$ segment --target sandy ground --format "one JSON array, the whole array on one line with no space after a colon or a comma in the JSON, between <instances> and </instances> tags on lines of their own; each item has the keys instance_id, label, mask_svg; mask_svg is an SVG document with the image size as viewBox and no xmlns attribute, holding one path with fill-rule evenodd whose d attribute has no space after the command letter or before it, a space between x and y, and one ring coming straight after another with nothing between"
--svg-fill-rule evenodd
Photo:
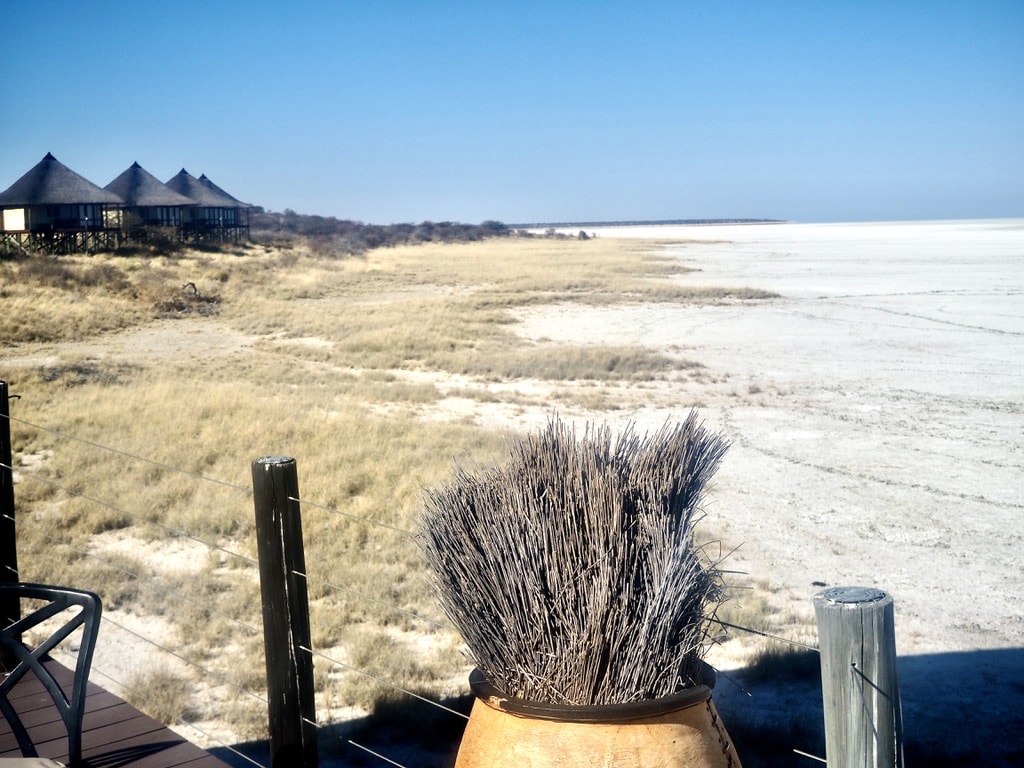
<instances>
[{"instance_id":1,"label":"sandy ground","mask_svg":"<svg viewBox=\"0 0 1024 768\"><path fill-rule=\"evenodd\" d=\"M779 292L783 298L751 306L590 308L570 305L523 312L524 335L581 342L614 341L664 347L679 344L715 376L728 376L730 392L680 391L677 412L698 404L710 427L724 431L733 443L714 488L712 514L726 523L752 563L751 574L794 589L810 589L813 581L877 586L894 594L901 619L900 650L913 653L1023 646L1024 630L1020 599L1024 592L1024 436L1024 222L1016 228L980 225L801 226L687 228L687 237L728 238L731 242L670 246L683 262L702 270L680 279L712 285L747 285ZM640 422L655 425L664 418L665 405L630 414Z\"/></svg>"},{"instance_id":2,"label":"sandy ground","mask_svg":"<svg viewBox=\"0 0 1024 768\"><path fill-rule=\"evenodd\" d=\"M1024 220L903 224L695 226L588 230L600 237L660 238L667 252L694 271L679 275L687 284L760 288L778 292L780 299L709 306L635 305L613 307L537 306L518 313L520 334L534 342L642 344L704 364L700 371L664 381L624 386L523 381L495 384L433 374L409 374L453 393L438 404L423 407L425 418L472 418L488 426L522 429L541 425L556 402L564 419L600 419L652 429L697 407L710 428L721 431L733 442L710 494L708 523L735 552L726 563L773 592L782 635L815 644L811 597L825 584L874 586L893 594L907 739L944 741L969 764L1024 765L1024 553ZM195 353L237 354L257 340L229 332L213 317L188 323L166 322L60 352L130 359L142 350L161 357ZM743 691L725 681L715 691L724 715L770 721L789 707L821 720L816 692ZM734 643L725 643L710 659L727 674L743 663ZM572 405L599 390L616 405L604 412ZM465 396L475 386L516 395L505 404Z\"/></svg>"},{"instance_id":3,"label":"sandy ground","mask_svg":"<svg viewBox=\"0 0 1024 768\"><path fill-rule=\"evenodd\" d=\"M751 306L594 308L567 306L532 309L522 315L522 333L536 339L635 342L663 348L676 344L729 384L678 391L676 413L698 404L709 425L734 441L712 491L711 524L720 526L731 543L743 543L733 562L809 610L815 583L874 586L893 594L896 607L897 646L908 737L961 740L954 750L981 755L1008 748L1022 761L1024 686L1024 370L1024 221L1016 221L873 225L793 225L597 230L599 236L674 236L694 242L665 246L685 264L701 271L680 277L688 283L746 286L776 291L782 298ZM656 426L666 416L664 402L631 413L638 422Z\"/></svg>"}]
</instances>

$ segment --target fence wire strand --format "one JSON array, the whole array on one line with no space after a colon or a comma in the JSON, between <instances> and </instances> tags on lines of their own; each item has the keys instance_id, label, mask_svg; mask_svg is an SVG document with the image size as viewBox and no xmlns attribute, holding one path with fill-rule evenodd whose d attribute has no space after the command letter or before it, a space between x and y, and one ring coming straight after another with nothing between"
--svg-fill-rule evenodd
<instances>
[{"instance_id":1,"label":"fence wire strand","mask_svg":"<svg viewBox=\"0 0 1024 768\"><path fill-rule=\"evenodd\" d=\"M88 557L141 582L144 576L117 564L92 552L77 547L50 534L43 532L48 542L63 546L84 557ZM262 630L257 627L218 611L210 611L210 615L223 619L255 634L259 634ZM168 595L174 600L182 601L204 608L207 604L202 601L193 599L176 590L171 591L164 590L162 594Z\"/></svg>"},{"instance_id":2,"label":"fence wire strand","mask_svg":"<svg viewBox=\"0 0 1024 768\"><path fill-rule=\"evenodd\" d=\"M306 718L302 718L302 722L312 726L329 738L332 738L342 744L348 744L357 748L383 761L400 768L407 768L402 764L397 762L373 750L350 739L330 734L326 729L324 725L311 721Z\"/></svg>"},{"instance_id":3,"label":"fence wire strand","mask_svg":"<svg viewBox=\"0 0 1024 768\"><path fill-rule=\"evenodd\" d=\"M363 745L349 739L347 743L391 765L396 766L399 768L406 768L404 765L388 758Z\"/></svg>"},{"instance_id":4,"label":"fence wire strand","mask_svg":"<svg viewBox=\"0 0 1024 768\"><path fill-rule=\"evenodd\" d=\"M417 536L414 532L395 526L375 520L371 518L341 511L335 508L312 501L308 499L302 499L294 497L288 497L288 500L298 503L304 506L309 506L329 513L333 515L398 533L407 537L415 543Z\"/></svg>"},{"instance_id":5,"label":"fence wire strand","mask_svg":"<svg viewBox=\"0 0 1024 768\"><path fill-rule=\"evenodd\" d=\"M333 664L386 687L421 701L427 704L456 716L464 720L468 720L468 716L441 703L401 687L385 679L333 658L321 652L299 645L300 650L309 653L314 657L321 658Z\"/></svg>"},{"instance_id":6,"label":"fence wire strand","mask_svg":"<svg viewBox=\"0 0 1024 768\"><path fill-rule=\"evenodd\" d=\"M127 458L162 468L173 472L218 485L240 491L248 495L252 495L252 488L211 477L137 454L63 432L57 429L33 423L12 415L8 418L13 422L17 422L25 426L43 431L65 439L83 444Z\"/></svg>"},{"instance_id":7,"label":"fence wire strand","mask_svg":"<svg viewBox=\"0 0 1024 768\"><path fill-rule=\"evenodd\" d=\"M238 553L189 533L171 527L159 522L147 519L114 504L88 495L36 473L22 471L22 475L60 490L75 498L81 499L129 518L141 525L148 525L159 528L172 536L187 539L258 567L258 561L245 555ZM9 465L0 464L3 468L12 469Z\"/></svg>"},{"instance_id":8,"label":"fence wire strand","mask_svg":"<svg viewBox=\"0 0 1024 768\"><path fill-rule=\"evenodd\" d=\"M213 742L240 758L251 764L260 768L268 768L270 767L251 758L195 724L180 717L175 717L175 721L179 726L183 726L194 730ZM123 690L127 690L128 687L126 683L117 679L102 669L95 668L93 671L104 677L106 679ZM158 711L158 707L153 707L154 710ZM152 702L148 702L152 707Z\"/></svg>"},{"instance_id":9,"label":"fence wire strand","mask_svg":"<svg viewBox=\"0 0 1024 768\"><path fill-rule=\"evenodd\" d=\"M787 638L751 628L745 627L720 620L716 617L712 617L708 620L725 627L734 629L791 645L815 652L820 652L817 647Z\"/></svg>"},{"instance_id":10,"label":"fence wire strand","mask_svg":"<svg viewBox=\"0 0 1024 768\"><path fill-rule=\"evenodd\" d=\"M232 688L264 704L268 704L267 698L234 683L218 673L151 639L115 620L105 614L101 617L101 621L109 623L136 638L173 657L216 680L227 687Z\"/></svg>"},{"instance_id":11,"label":"fence wire strand","mask_svg":"<svg viewBox=\"0 0 1024 768\"><path fill-rule=\"evenodd\" d=\"M420 615L412 611L401 608L394 604L371 596L357 590L334 584L324 580L309 576L308 574L292 570L293 574L306 579L309 584L314 584L351 595L364 601L387 609L395 613L406 616L415 620L444 630L457 631L452 625Z\"/></svg>"},{"instance_id":12,"label":"fence wire strand","mask_svg":"<svg viewBox=\"0 0 1024 768\"><path fill-rule=\"evenodd\" d=\"M187 539L257 567L260 563L255 559L155 521L148 520L117 505L74 490L39 474L19 469L20 474L58 489L72 496L108 509L141 525L150 525L161 529L173 537ZM10 415L10 421L127 458L250 495L253 488L221 480L127 451L109 446ZM105 615L102 620L112 625L225 685L266 705L266 698L230 681L223 676ZM334 665L465 720L467 715L430 698L406 689L384 678L365 671L310 648L300 646L301 650ZM389 602L322 579L311 578L305 573L295 572L296 575L335 591L342 592L444 630L457 631L449 624L425 617ZM351 513L304 498L289 497L290 501L348 520L397 533L416 544L418 535L409 530ZM767 632L734 624L711 616L710 621L718 625L817 652L816 647ZM91 557L136 579L142 576L97 555L46 534L48 540L58 542L85 556ZM180 724L193 729L254 766L266 767L216 738L192 723L176 718ZM338 739L385 763L401 768L405 766L353 740ZM213 613L252 632L260 632L259 628L219 613ZM97 673L126 690L127 686L102 669L95 669ZM799 755L821 761L817 756L794 749ZM0 468L15 471L13 466L0 463ZM18 575L15 569L5 566L6 570ZM313 723L321 733L324 726ZM186 597L177 595L182 599L200 604ZM4 515L5 519L13 521L11 515Z\"/></svg>"}]
</instances>

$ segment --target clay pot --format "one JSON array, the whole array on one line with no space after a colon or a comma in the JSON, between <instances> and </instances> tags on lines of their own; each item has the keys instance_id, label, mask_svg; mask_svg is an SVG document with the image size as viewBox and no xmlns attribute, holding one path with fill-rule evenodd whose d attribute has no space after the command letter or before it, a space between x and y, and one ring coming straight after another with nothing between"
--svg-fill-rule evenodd
<instances>
[{"instance_id":1,"label":"clay pot","mask_svg":"<svg viewBox=\"0 0 1024 768\"><path fill-rule=\"evenodd\" d=\"M619 705L565 706L509 698L485 680L477 669L470 677L470 686L476 697L454 768L571 768L578 765L593 768L740 768L740 761L710 697L715 675L709 667L702 684L665 698Z\"/></svg>"}]
</instances>

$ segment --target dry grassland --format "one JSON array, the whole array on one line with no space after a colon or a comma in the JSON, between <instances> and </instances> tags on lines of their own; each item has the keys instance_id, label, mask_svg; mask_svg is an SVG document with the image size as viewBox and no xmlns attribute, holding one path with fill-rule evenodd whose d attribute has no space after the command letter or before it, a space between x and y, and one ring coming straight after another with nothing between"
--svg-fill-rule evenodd
<instances>
[{"instance_id":1,"label":"dry grassland","mask_svg":"<svg viewBox=\"0 0 1024 768\"><path fill-rule=\"evenodd\" d=\"M251 460L270 453L296 456L302 495L315 649L330 657L411 690L445 698L462 692L465 668L456 636L411 614L439 619L415 541L401 531L413 531L423 488L445 480L453 457L485 462L499 455L503 442L496 425L458 416L441 403L469 401L509 409L552 411L583 395L572 383L587 382L591 407L614 409L619 392L653 380L685 381L705 373L679 349L662 354L643 347L527 342L513 332L514 309L545 303L718 302L764 299L763 292L688 288L677 262L658 257L644 241L505 239L469 244L398 247L349 258L330 257L301 248L246 247L223 253L191 252L175 257L89 255L0 261L2 376L18 396L11 415L61 433L13 423L22 578L92 588L101 594L112 618L129 628L162 627L154 641L201 665L203 671L177 663L154 664L127 652L130 642L96 663L110 676L100 684L123 682L139 704L171 721L192 718L229 742L265 734L265 705L222 684L230 683L260 694L263 674L251 498L247 494ZM397 694L320 657L316 661L321 718L385 707Z\"/></svg>"}]
</instances>

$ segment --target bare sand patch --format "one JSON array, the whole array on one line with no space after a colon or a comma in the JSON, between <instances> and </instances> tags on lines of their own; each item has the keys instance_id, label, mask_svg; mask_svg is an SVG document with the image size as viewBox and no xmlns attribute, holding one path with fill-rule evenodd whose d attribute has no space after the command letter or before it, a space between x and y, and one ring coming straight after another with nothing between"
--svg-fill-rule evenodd
<instances>
[{"instance_id":1,"label":"bare sand patch","mask_svg":"<svg viewBox=\"0 0 1024 768\"><path fill-rule=\"evenodd\" d=\"M921 739L957 732L972 745L1012 742L1021 729L1024 623L1018 601L1024 590L1022 547L1024 382L1024 222L970 222L937 224L742 226L596 232L599 237L665 237L659 248L689 270L674 278L691 285L748 287L776 291L781 298L752 303L591 305L564 302L515 310L516 330L530 344L640 344L705 366L695 373L628 382L495 380L423 370L374 371L438 389L439 399L382 403L374 408L414 411L424 419L459 420L513 432L540 426L555 409L566 420L595 419L653 429L698 407L711 428L722 430L733 443L710 494L708 527L739 549L727 563L768 589L788 637L814 643L811 598L821 583L875 585L894 594L908 734ZM293 339L240 333L221 317L166 320L81 344L47 347L5 357L5 366L50 365L75 356L166 366L196 358L235 358L274 345L317 351L333 341L310 333ZM779 691L749 700L723 678L716 693L725 716L772 717L821 695L804 691L799 701ZM712 652L712 661L727 673L742 666L751 646L731 639ZM302 370L341 370L331 362L305 357Z\"/></svg>"},{"instance_id":2,"label":"bare sand patch","mask_svg":"<svg viewBox=\"0 0 1024 768\"><path fill-rule=\"evenodd\" d=\"M239 333L217 318L190 318L186 320L163 319L133 328L79 342L66 342L17 348L3 360L4 365L12 368L27 366L51 366L70 359L94 359L135 364L147 362L185 360L191 358L229 355L244 350L262 337Z\"/></svg>"},{"instance_id":3,"label":"bare sand patch","mask_svg":"<svg viewBox=\"0 0 1024 768\"><path fill-rule=\"evenodd\" d=\"M815 584L878 586L894 595L908 733L953 727L954 713L936 714L937 687L971 699L979 714L968 716L979 732L963 738L976 746L1002 732L1007 722L1020 724L1021 670L1024 666L1024 528L1024 387L1024 221L872 225L790 225L683 228L676 236L691 242L665 247L687 265L700 267L681 280L718 285L744 285L776 291L783 298L751 305L590 307L569 305L527 308L518 313L523 336L586 343L601 341L685 347L717 383L666 401L635 405L627 415L652 427L700 399L708 424L734 441L711 492L710 522L741 547L732 560L756 579L764 579L810 617ZM596 232L600 236L652 236L657 232L625 229Z\"/></svg>"}]
</instances>

